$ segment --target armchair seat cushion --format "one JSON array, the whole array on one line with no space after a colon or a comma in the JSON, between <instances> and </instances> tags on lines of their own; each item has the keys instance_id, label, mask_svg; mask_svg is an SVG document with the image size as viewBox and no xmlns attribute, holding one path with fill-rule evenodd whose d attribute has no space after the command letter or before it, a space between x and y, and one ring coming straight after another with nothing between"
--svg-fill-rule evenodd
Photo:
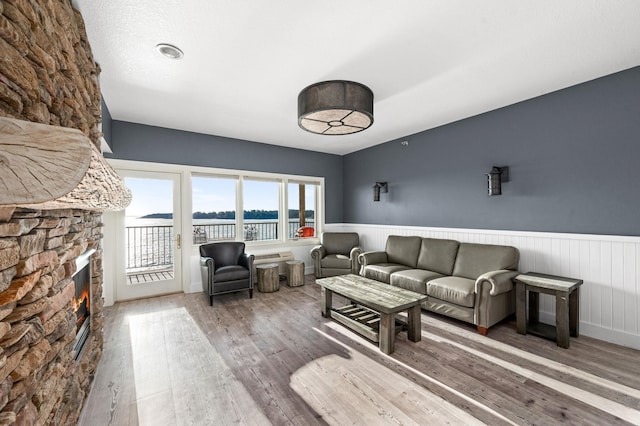
<instances>
[{"instance_id":1,"label":"armchair seat cushion","mask_svg":"<svg viewBox=\"0 0 640 426\"><path fill-rule=\"evenodd\" d=\"M454 276L447 276L431 280L427 284L427 295L445 301L453 303L457 305L473 308L475 301L475 281L470 279Z\"/></svg>"},{"instance_id":2,"label":"armchair seat cushion","mask_svg":"<svg viewBox=\"0 0 640 426\"><path fill-rule=\"evenodd\" d=\"M215 272L215 281L218 282L234 281L241 280L249 278L250 271L246 268L242 266L238 265L231 265L229 266L225 266L218 268Z\"/></svg>"},{"instance_id":3,"label":"armchair seat cushion","mask_svg":"<svg viewBox=\"0 0 640 426\"><path fill-rule=\"evenodd\" d=\"M393 286L402 288L423 294L427 294L427 282L436 278L443 277L444 275L429 270L413 269L408 270L399 271L391 275L390 284Z\"/></svg>"},{"instance_id":4,"label":"armchair seat cushion","mask_svg":"<svg viewBox=\"0 0 640 426\"><path fill-rule=\"evenodd\" d=\"M322 268L330 268L347 269L351 269L351 261L348 255L338 254L330 254L323 258L320 262Z\"/></svg>"},{"instance_id":5,"label":"armchair seat cushion","mask_svg":"<svg viewBox=\"0 0 640 426\"><path fill-rule=\"evenodd\" d=\"M401 271L412 269L412 268L406 266L393 263L381 263L367 266L365 273L365 277L386 283L390 285L390 280L391 274Z\"/></svg>"}]
</instances>

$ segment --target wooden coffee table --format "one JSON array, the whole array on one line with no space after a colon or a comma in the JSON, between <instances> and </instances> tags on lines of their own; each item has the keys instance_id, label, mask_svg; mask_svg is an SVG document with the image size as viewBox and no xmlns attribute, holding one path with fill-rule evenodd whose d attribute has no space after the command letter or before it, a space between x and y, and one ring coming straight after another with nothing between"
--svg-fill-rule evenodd
<instances>
[{"instance_id":1,"label":"wooden coffee table","mask_svg":"<svg viewBox=\"0 0 640 426\"><path fill-rule=\"evenodd\" d=\"M408 313L407 329L409 341L417 342L421 340L421 303L427 299L426 295L399 288L383 283L353 274L317 279L317 283L322 286L322 315L335 320L370 339L379 343L379 349L386 354L393 353L396 328L395 314L404 311ZM332 297L333 293L339 294L355 303L336 309L332 308Z\"/></svg>"}]
</instances>

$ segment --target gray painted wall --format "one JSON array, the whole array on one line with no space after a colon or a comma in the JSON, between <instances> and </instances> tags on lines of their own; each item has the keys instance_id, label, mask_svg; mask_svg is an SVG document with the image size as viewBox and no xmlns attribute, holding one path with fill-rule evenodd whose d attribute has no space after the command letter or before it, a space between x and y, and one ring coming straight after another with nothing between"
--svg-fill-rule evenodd
<instances>
[{"instance_id":1,"label":"gray painted wall","mask_svg":"<svg viewBox=\"0 0 640 426\"><path fill-rule=\"evenodd\" d=\"M112 125L112 155L104 154L108 158L210 167L322 177L325 177L325 221L329 223L334 222L342 222L343 201L343 157L335 155L282 147L240 140L113 120Z\"/></svg>"},{"instance_id":2,"label":"gray painted wall","mask_svg":"<svg viewBox=\"0 0 640 426\"><path fill-rule=\"evenodd\" d=\"M112 145L112 118L109 110L103 98L101 98L102 123L102 130L104 138L109 146L110 148Z\"/></svg>"},{"instance_id":3,"label":"gray painted wall","mask_svg":"<svg viewBox=\"0 0 640 426\"><path fill-rule=\"evenodd\" d=\"M494 111L344 156L344 222L355 223L533 231L627 235L640 235L640 66L632 69ZM487 197L486 174L493 166L510 166L511 182L503 184L503 196ZM389 194L381 194L381 201L374 204L372 187L376 181L389 181ZM401 140L409 140L409 147L401 146Z\"/></svg>"}]
</instances>

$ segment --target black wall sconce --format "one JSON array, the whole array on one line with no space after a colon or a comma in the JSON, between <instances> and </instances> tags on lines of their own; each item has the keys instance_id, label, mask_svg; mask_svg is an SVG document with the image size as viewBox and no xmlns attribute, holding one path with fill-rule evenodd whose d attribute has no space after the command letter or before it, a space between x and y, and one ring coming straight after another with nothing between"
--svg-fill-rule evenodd
<instances>
[{"instance_id":1,"label":"black wall sconce","mask_svg":"<svg viewBox=\"0 0 640 426\"><path fill-rule=\"evenodd\" d=\"M387 182L375 182L377 183L373 186L374 194L373 200L376 202L380 201L380 193L387 193L388 191L388 186Z\"/></svg>"},{"instance_id":2,"label":"black wall sconce","mask_svg":"<svg viewBox=\"0 0 640 426\"><path fill-rule=\"evenodd\" d=\"M503 167L499 167L493 166L492 170L487 174L488 180L488 196L501 195L501 183L509 182L509 168L505 166Z\"/></svg>"}]
</instances>

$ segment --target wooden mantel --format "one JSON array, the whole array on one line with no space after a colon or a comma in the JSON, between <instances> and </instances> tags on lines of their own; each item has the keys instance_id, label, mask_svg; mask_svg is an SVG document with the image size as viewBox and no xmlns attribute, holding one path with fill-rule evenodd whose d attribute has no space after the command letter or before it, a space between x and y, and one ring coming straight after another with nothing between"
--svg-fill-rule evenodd
<instances>
[{"instance_id":1,"label":"wooden mantel","mask_svg":"<svg viewBox=\"0 0 640 426\"><path fill-rule=\"evenodd\" d=\"M104 211L125 209L131 200L131 192L125 185L123 180L104 159L102 155L86 136L79 130L0 117L0 207L22 207L38 209L60 209L69 208Z\"/></svg>"}]
</instances>

